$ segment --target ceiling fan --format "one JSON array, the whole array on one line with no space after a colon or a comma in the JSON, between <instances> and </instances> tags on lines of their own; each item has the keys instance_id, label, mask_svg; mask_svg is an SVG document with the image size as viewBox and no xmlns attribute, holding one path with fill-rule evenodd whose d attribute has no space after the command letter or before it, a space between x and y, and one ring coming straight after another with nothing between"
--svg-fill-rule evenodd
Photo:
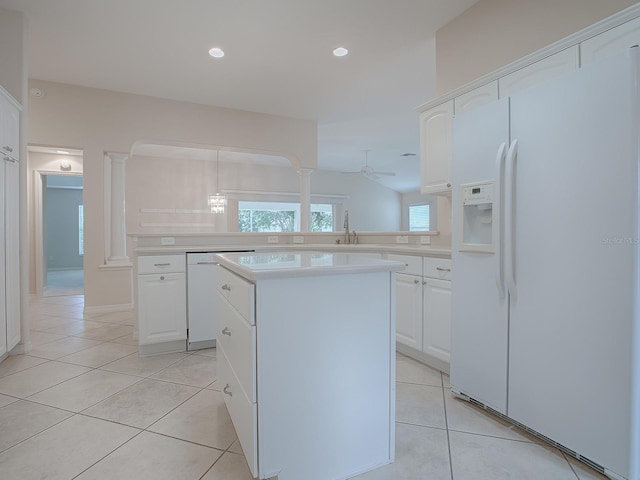
<instances>
[{"instance_id":1,"label":"ceiling fan","mask_svg":"<svg viewBox=\"0 0 640 480\"><path fill-rule=\"evenodd\" d=\"M365 158L365 163L359 171L345 172L341 172L344 174L359 174L364 176L369 179L374 180L378 180L382 176L394 176L397 174L393 172L389 172L375 171L372 167L368 165L368 150L363 150Z\"/></svg>"}]
</instances>

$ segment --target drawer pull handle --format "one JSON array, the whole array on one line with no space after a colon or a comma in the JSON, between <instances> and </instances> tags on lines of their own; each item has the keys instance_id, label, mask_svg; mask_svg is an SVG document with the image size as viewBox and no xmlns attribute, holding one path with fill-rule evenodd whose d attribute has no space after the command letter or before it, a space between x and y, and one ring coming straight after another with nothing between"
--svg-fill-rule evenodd
<instances>
[{"instance_id":1,"label":"drawer pull handle","mask_svg":"<svg viewBox=\"0 0 640 480\"><path fill-rule=\"evenodd\" d=\"M166 277L162 276L161 275L160 280L165 280L165 278Z\"/></svg>"},{"instance_id":2,"label":"drawer pull handle","mask_svg":"<svg viewBox=\"0 0 640 480\"><path fill-rule=\"evenodd\" d=\"M231 332L228 327L226 327L222 330L222 334L224 335L231 336Z\"/></svg>"},{"instance_id":3,"label":"drawer pull handle","mask_svg":"<svg viewBox=\"0 0 640 480\"><path fill-rule=\"evenodd\" d=\"M231 286L228 284L224 284L221 288L223 289L221 290L226 290L230 292L231 290Z\"/></svg>"},{"instance_id":4,"label":"drawer pull handle","mask_svg":"<svg viewBox=\"0 0 640 480\"><path fill-rule=\"evenodd\" d=\"M445 272L451 272L451 269L449 268L447 269L439 267L436 267L437 272L438 271Z\"/></svg>"},{"instance_id":5,"label":"drawer pull handle","mask_svg":"<svg viewBox=\"0 0 640 480\"><path fill-rule=\"evenodd\" d=\"M228 384L227 383L223 389L223 393L231 397L232 397L232 393L230 389L230 385Z\"/></svg>"},{"instance_id":6,"label":"drawer pull handle","mask_svg":"<svg viewBox=\"0 0 640 480\"><path fill-rule=\"evenodd\" d=\"M421 282L417 279L414 279L414 284L417 284Z\"/></svg>"},{"instance_id":7,"label":"drawer pull handle","mask_svg":"<svg viewBox=\"0 0 640 480\"><path fill-rule=\"evenodd\" d=\"M167 262L168 263L155 263L154 266L159 267L163 267L168 266L171 264Z\"/></svg>"},{"instance_id":8,"label":"drawer pull handle","mask_svg":"<svg viewBox=\"0 0 640 480\"><path fill-rule=\"evenodd\" d=\"M11 153L12 151L13 153L13 148L9 146L7 146L3 147L4 150Z\"/></svg>"}]
</instances>

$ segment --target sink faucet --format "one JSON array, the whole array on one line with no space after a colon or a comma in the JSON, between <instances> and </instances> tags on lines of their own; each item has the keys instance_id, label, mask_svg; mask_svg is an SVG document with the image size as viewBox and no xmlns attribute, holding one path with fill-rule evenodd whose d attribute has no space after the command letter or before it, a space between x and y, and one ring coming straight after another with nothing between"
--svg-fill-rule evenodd
<instances>
[{"instance_id":1,"label":"sink faucet","mask_svg":"<svg viewBox=\"0 0 640 480\"><path fill-rule=\"evenodd\" d=\"M348 210L345 210L344 215L344 221L345 237L344 241L345 245L350 243L349 224L348 214Z\"/></svg>"}]
</instances>

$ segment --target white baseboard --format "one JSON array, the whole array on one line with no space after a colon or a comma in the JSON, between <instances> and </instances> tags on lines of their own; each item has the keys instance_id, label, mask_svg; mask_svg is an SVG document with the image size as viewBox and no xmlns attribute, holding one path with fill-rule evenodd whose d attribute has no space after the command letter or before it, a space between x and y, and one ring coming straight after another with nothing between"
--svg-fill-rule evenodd
<instances>
[{"instance_id":1,"label":"white baseboard","mask_svg":"<svg viewBox=\"0 0 640 480\"><path fill-rule=\"evenodd\" d=\"M94 306L89 307L85 306L84 313L89 314L98 314L118 312L125 311L132 311L134 307L133 304L118 304L114 305Z\"/></svg>"}]
</instances>

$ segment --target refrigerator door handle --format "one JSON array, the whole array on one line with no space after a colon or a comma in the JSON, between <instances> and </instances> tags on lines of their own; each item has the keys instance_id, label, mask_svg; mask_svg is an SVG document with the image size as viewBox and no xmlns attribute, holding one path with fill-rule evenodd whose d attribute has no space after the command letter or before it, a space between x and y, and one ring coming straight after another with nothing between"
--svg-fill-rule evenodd
<instances>
[{"instance_id":1,"label":"refrigerator door handle","mask_svg":"<svg viewBox=\"0 0 640 480\"><path fill-rule=\"evenodd\" d=\"M502 202L504 193L504 170L506 151L506 144L504 141L498 149L496 160L496 170L495 179L496 185L494 189L493 202L493 225L494 251L496 266L496 282L500 300L505 297L503 254Z\"/></svg>"},{"instance_id":2,"label":"refrigerator door handle","mask_svg":"<svg viewBox=\"0 0 640 480\"><path fill-rule=\"evenodd\" d=\"M513 139L506 156L506 176L508 179L508 184L505 189L507 198L505 204L505 252L508 290L511 300L515 301L517 297L517 286L515 280L515 191L516 187L515 182L515 169L518 151L518 139Z\"/></svg>"}]
</instances>

